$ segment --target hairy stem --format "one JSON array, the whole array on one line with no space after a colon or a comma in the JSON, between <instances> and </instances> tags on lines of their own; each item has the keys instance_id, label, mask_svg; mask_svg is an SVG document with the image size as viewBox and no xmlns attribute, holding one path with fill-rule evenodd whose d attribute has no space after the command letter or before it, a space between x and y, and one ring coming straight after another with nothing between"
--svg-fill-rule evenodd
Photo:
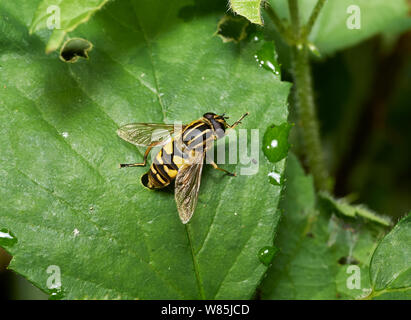
<instances>
[{"instance_id":1,"label":"hairy stem","mask_svg":"<svg viewBox=\"0 0 411 320\"><path fill-rule=\"evenodd\" d=\"M289 9L292 25L294 33L297 39L301 38L300 37L300 26L299 11L298 0L288 0Z\"/></svg>"},{"instance_id":2,"label":"hairy stem","mask_svg":"<svg viewBox=\"0 0 411 320\"><path fill-rule=\"evenodd\" d=\"M302 134L303 146L303 151L307 160L310 172L312 173L317 190L331 191L331 185L328 173L325 163L321 144L319 126L317 118L313 94L313 88L307 39L324 5L326 0L319 0L314 8L312 13L306 26L302 27L300 22L298 0L288 0L288 5L291 19L292 29L284 29L283 25L272 7L268 5L264 6L269 16L280 32L280 35L291 45L292 59L292 72L294 80L294 89L296 106L298 117L298 122ZM293 34L288 36L289 32Z\"/></svg>"},{"instance_id":3,"label":"hairy stem","mask_svg":"<svg viewBox=\"0 0 411 320\"><path fill-rule=\"evenodd\" d=\"M320 139L319 128L313 94L313 89L310 64L309 63L309 49L305 46L301 48L294 46L292 48L292 71L294 79L295 89L294 87L296 105L302 136L304 152L317 189L320 190L330 191L330 185L328 176L328 172L326 168Z\"/></svg>"},{"instance_id":4,"label":"hairy stem","mask_svg":"<svg viewBox=\"0 0 411 320\"><path fill-rule=\"evenodd\" d=\"M318 0L318 1L312 12L308 22L304 29L303 33L303 37L308 37L308 36L311 32L314 25L326 1L327 0Z\"/></svg>"}]
</instances>

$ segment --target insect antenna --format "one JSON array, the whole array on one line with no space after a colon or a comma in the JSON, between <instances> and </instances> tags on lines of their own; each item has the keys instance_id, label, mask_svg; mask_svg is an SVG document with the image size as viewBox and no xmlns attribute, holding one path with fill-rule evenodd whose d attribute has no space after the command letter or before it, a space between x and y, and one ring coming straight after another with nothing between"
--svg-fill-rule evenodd
<instances>
[{"instance_id":1,"label":"insect antenna","mask_svg":"<svg viewBox=\"0 0 411 320\"><path fill-rule=\"evenodd\" d=\"M230 126L228 127L232 128L236 127L239 123L240 124L243 119L248 115L249 115L249 112L246 112L243 116Z\"/></svg>"}]
</instances>

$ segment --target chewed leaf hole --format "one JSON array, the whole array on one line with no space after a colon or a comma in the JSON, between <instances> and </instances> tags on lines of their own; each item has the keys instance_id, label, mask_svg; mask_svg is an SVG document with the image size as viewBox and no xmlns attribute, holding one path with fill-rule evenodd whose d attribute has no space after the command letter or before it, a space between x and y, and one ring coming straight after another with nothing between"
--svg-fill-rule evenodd
<instances>
[{"instance_id":1,"label":"chewed leaf hole","mask_svg":"<svg viewBox=\"0 0 411 320\"><path fill-rule=\"evenodd\" d=\"M92 43L85 39L79 38L74 38L66 41L61 48L60 53L60 59L65 62L71 63L75 63L80 57L88 59L88 53L93 47Z\"/></svg>"},{"instance_id":2,"label":"chewed leaf hole","mask_svg":"<svg viewBox=\"0 0 411 320\"><path fill-rule=\"evenodd\" d=\"M359 263L359 261L352 257L346 256L348 257L343 256L345 257L341 257L338 261L339 264L342 265L348 265L346 264L353 265L358 265Z\"/></svg>"},{"instance_id":3,"label":"chewed leaf hole","mask_svg":"<svg viewBox=\"0 0 411 320\"><path fill-rule=\"evenodd\" d=\"M178 15L179 18L183 19L184 22L188 22L192 20L195 16L196 12L196 6L192 5L188 5L188 6L183 7L179 10Z\"/></svg>"},{"instance_id":4,"label":"chewed leaf hole","mask_svg":"<svg viewBox=\"0 0 411 320\"><path fill-rule=\"evenodd\" d=\"M249 23L249 21L243 17L237 16L226 15L218 22L217 30L216 34L222 38L223 42L239 42L247 38L247 34L246 30Z\"/></svg>"}]
</instances>

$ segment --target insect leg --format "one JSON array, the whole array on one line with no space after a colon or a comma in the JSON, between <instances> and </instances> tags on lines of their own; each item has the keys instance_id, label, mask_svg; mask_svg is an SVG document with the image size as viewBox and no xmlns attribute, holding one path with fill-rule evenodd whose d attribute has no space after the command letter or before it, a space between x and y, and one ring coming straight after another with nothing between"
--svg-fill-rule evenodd
<instances>
[{"instance_id":1,"label":"insect leg","mask_svg":"<svg viewBox=\"0 0 411 320\"><path fill-rule=\"evenodd\" d=\"M231 176L236 176L236 173L232 173L222 168L218 167L218 165L213 161L210 162L210 163L214 168L215 169L222 171Z\"/></svg>"},{"instance_id":2,"label":"insect leg","mask_svg":"<svg viewBox=\"0 0 411 320\"><path fill-rule=\"evenodd\" d=\"M144 154L143 162L141 163L124 164L120 164L120 168L127 167L142 167L146 166L147 158L152 148L158 144L158 142L153 142L153 143L149 145Z\"/></svg>"}]
</instances>

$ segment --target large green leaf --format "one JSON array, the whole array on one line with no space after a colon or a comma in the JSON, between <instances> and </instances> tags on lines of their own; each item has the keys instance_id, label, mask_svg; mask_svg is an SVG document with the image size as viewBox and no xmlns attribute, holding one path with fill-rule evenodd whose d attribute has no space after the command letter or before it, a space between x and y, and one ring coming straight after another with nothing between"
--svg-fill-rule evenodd
<instances>
[{"instance_id":1,"label":"large green leaf","mask_svg":"<svg viewBox=\"0 0 411 320\"><path fill-rule=\"evenodd\" d=\"M279 81L271 72L259 67L253 57L261 43L224 44L215 34L218 22L226 10L225 3L217 2L193 5L191 1L112 1L88 22L75 30L72 36L88 38L95 46L88 59L70 65L59 60L56 53L46 57L43 52L46 36L28 35L28 27L37 6L36 2L9 1L0 3L2 33L0 37L0 149L0 228L4 235L0 242L13 256L10 267L47 292L48 266L60 266L62 287L57 296L67 298L250 298L267 268L257 257L259 249L272 243L279 216L276 210L281 187L270 184L268 175L274 168L281 175L285 160L271 165L260 151L258 174L229 177L207 166L204 171L197 210L188 225L180 224L172 192L154 192L144 189L138 181L147 168L118 169L118 163L140 161L143 152L117 137L116 128L130 122L151 122L192 121L208 111L226 112L232 122L247 110L250 114L239 128L252 129L259 129L260 144L268 124L281 124L287 120L287 100L290 84ZM238 173L248 165L226 165L221 166Z\"/></svg>"},{"instance_id":2,"label":"large green leaf","mask_svg":"<svg viewBox=\"0 0 411 320\"><path fill-rule=\"evenodd\" d=\"M372 285L373 291L369 297L380 299L402 299L406 298L411 299L411 213L400 221L389 234L387 234L376 249L371 262L370 271Z\"/></svg>"},{"instance_id":3,"label":"large green leaf","mask_svg":"<svg viewBox=\"0 0 411 320\"><path fill-rule=\"evenodd\" d=\"M312 31L310 39L319 50L321 54L327 55L339 50L352 46L379 33L396 33L401 32L411 27L411 18L409 15L410 8L406 0L392 0L388 1L384 0L327 0ZM361 29L351 29L347 27L347 21L353 13L347 13L349 7L354 5L360 9L361 17ZM317 2L317 0L298 0L300 7L300 13L303 23L307 22L312 10ZM283 1L271 0L270 2L276 10L281 18L289 19L288 6L288 1ZM266 18L266 25L272 24Z\"/></svg>"},{"instance_id":4,"label":"large green leaf","mask_svg":"<svg viewBox=\"0 0 411 320\"><path fill-rule=\"evenodd\" d=\"M261 298L266 299L339 299L359 298L369 294L371 285L369 278L369 262L382 231L378 225L341 217L328 202L316 200L312 178L305 175L298 161L293 155L289 155L287 162L285 195L280 205L283 215L275 243L280 251L274 259L272 267L268 271L261 287ZM352 286L352 265L359 268L358 286Z\"/></svg>"}]
</instances>

